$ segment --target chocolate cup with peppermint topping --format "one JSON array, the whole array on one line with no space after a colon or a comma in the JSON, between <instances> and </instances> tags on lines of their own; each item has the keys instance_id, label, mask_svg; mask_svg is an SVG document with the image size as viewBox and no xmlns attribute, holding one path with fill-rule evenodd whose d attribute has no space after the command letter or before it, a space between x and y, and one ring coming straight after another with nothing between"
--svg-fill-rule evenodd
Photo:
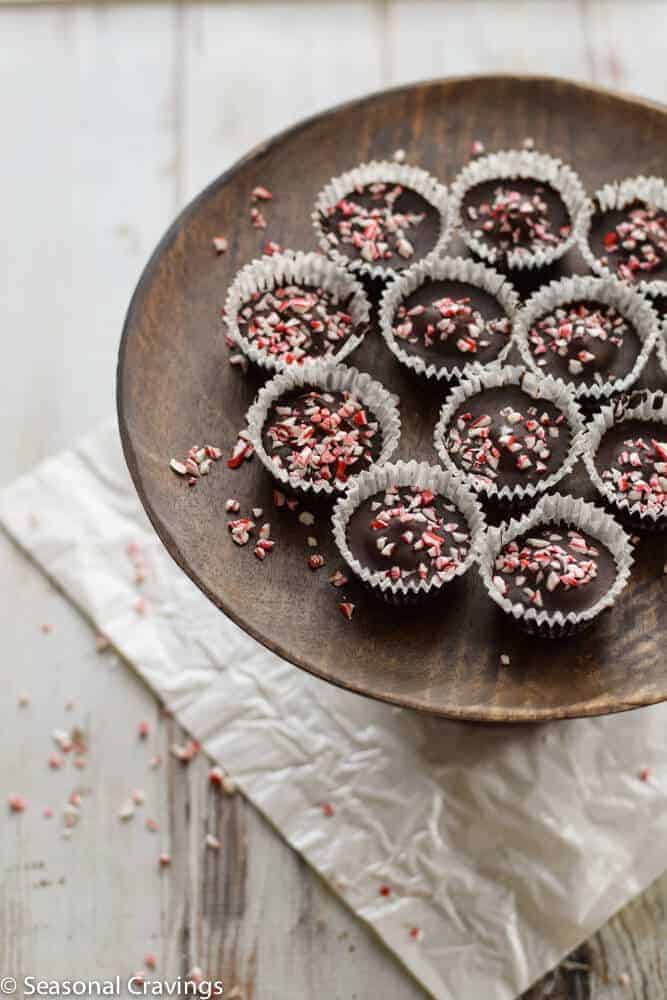
<instances>
[{"instance_id":1,"label":"chocolate cup with peppermint topping","mask_svg":"<svg viewBox=\"0 0 667 1000\"><path fill-rule=\"evenodd\" d=\"M450 239L447 189L428 173L419 167L387 161L373 161L361 165L331 180L319 194L311 217L321 249L342 266L369 277L383 279L403 271L418 261L431 255L443 253Z\"/></svg>"},{"instance_id":2,"label":"chocolate cup with peppermint topping","mask_svg":"<svg viewBox=\"0 0 667 1000\"><path fill-rule=\"evenodd\" d=\"M260 390L247 415L248 433L259 459L272 476L289 489L325 496L343 492L355 476L379 462L386 462L396 450L400 437L400 418L396 397L367 374L342 365L332 367L317 361L310 361L277 375Z\"/></svg>"},{"instance_id":3,"label":"chocolate cup with peppermint topping","mask_svg":"<svg viewBox=\"0 0 667 1000\"><path fill-rule=\"evenodd\" d=\"M451 209L453 225L470 249L484 260L509 269L531 269L545 267L564 255L580 239L580 219L586 196L577 174L568 166L550 156L530 151L514 151L499 152L475 159L463 168L451 188Z\"/></svg>"},{"instance_id":4,"label":"chocolate cup with peppermint topping","mask_svg":"<svg viewBox=\"0 0 667 1000\"><path fill-rule=\"evenodd\" d=\"M517 316L515 324L516 340L523 360L533 371L558 377L570 385L579 400L600 401L629 389L639 377L653 348L659 325L658 316L646 297L613 277L603 278L574 276L552 282L534 294Z\"/></svg>"},{"instance_id":5,"label":"chocolate cup with peppermint topping","mask_svg":"<svg viewBox=\"0 0 667 1000\"><path fill-rule=\"evenodd\" d=\"M581 252L590 268L598 274L605 276L611 274L628 283L640 286L667 281L667 186L662 178L638 176L603 186L586 204L582 216Z\"/></svg>"},{"instance_id":6,"label":"chocolate cup with peppermint topping","mask_svg":"<svg viewBox=\"0 0 667 1000\"><path fill-rule=\"evenodd\" d=\"M548 377L539 377L520 367L498 367L473 373L452 392L442 409L434 437L436 450L445 468L464 477L473 490L503 504L524 503L551 488L571 471L579 456L583 424L580 412L573 395L562 381Z\"/></svg>"},{"instance_id":7,"label":"chocolate cup with peppermint topping","mask_svg":"<svg viewBox=\"0 0 667 1000\"><path fill-rule=\"evenodd\" d=\"M254 261L240 270L229 288L224 309L228 333L251 361L268 370L283 370L313 359L329 364L336 364L358 347L367 331L370 315L370 302L362 286L351 274L319 254L288 251Z\"/></svg>"},{"instance_id":8,"label":"chocolate cup with peppermint topping","mask_svg":"<svg viewBox=\"0 0 667 1000\"><path fill-rule=\"evenodd\" d=\"M378 465L356 478L347 493L337 501L332 521L334 537L341 556L359 578L374 592L395 604L415 603L429 595L440 593L445 585L466 572L474 561L474 555L485 527L484 515L474 495L458 477L437 467L413 461Z\"/></svg>"},{"instance_id":9,"label":"chocolate cup with peppermint topping","mask_svg":"<svg viewBox=\"0 0 667 1000\"><path fill-rule=\"evenodd\" d=\"M481 578L492 600L527 631L545 638L559 638L574 634L589 626L604 611L614 605L628 582L633 561L632 543L622 527L607 513L595 505L574 497L556 494L542 498L529 514L489 530L481 540L477 554Z\"/></svg>"},{"instance_id":10,"label":"chocolate cup with peppermint topping","mask_svg":"<svg viewBox=\"0 0 667 1000\"><path fill-rule=\"evenodd\" d=\"M667 529L667 396L662 392L649 392L644 389L603 408L595 417L586 433L584 445L584 459L588 473L599 494L620 520L636 530L663 531Z\"/></svg>"},{"instance_id":11,"label":"chocolate cup with peppermint topping","mask_svg":"<svg viewBox=\"0 0 667 1000\"><path fill-rule=\"evenodd\" d=\"M397 360L420 375L438 380L456 380L473 367L503 361L511 349L513 321L519 305L518 295L507 278L491 268L468 259L445 258L420 262L387 287L380 303L380 325L384 339Z\"/></svg>"}]
</instances>

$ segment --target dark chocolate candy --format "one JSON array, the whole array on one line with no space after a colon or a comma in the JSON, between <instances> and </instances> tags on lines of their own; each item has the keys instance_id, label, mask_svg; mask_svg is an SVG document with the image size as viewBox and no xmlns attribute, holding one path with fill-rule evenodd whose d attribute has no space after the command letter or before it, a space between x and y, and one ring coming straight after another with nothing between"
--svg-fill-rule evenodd
<instances>
[{"instance_id":1,"label":"dark chocolate candy","mask_svg":"<svg viewBox=\"0 0 667 1000\"><path fill-rule=\"evenodd\" d=\"M667 214L664 210L650 208L641 201L635 201L624 208L605 211L597 210L592 217L589 238L590 248L595 257L619 277L626 281L663 280L667 277Z\"/></svg>"},{"instance_id":2,"label":"dark chocolate candy","mask_svg":"<svg viewBox=\"0 0 667 1000\"><path fill-rule=\"evenodd\" d=\"M354 331L352 319L348 311L351 295L340 301L331 292L308 285L292 284L275 288L263 293L257 293L240 308L237 320L240 332L257 347L286 362L302 361L307 358L329 357L336 352Z\"/></svg>"},{"instance_id":3,"label":"dark chocolate candy","mask_svg":"<svg viewBox=\"0 0 667 1000\"><path fill-rule=\"evenodd\" d=\"M348 544L353 555L361 564L374 572L384 572L393 579L423 579L429 581L438 576L444 580L452 576L456 569L468 557L471 541L470 531L464 516L453 503L445 497L417 487L394 487L369 497L351 515L347 530Z\"/></svg>"},{"instance_id":4,"label":"dark chocolate candy","mask_svg":"<svg viewBox=\"0 0 667 1000\"><path fill-rule=\"evenodd\" d=\"M563 306L541 317L528 332L529 347L538 366L545 371L576 386L602 384L623 378L631 371L641 350L641 341L633 325L615 307L599 302L578 300Z\"/></svg>"},{"instance_id":5,"label":"dark chocolate candy","mask_svg":"<svg viewBox=\"0 0 667 1000\"><path fill-rule=\"evenodd\" d=\"M390 183L382 184L375 183L351 192L327 213L322 215L322 226L329 242L340 253L354 260L362 260L394 270L403 270L432 251L440 236L442 222L440 212L416 191Z\"/></svg>"},{"instance_id":6,"label":"dark chocolate candy","mask_svg":"<svg viewBox=\"0 0 667 1000\"><path fill-rule=\"evenodd\" d=\"M504 547L495 560L493 583L499 593L515 604L549 612L580 613L596 604L613 585L617 574L615 561L610 551L599 541L575 526L562 524L547 524L533 528Z\"/></svg>"},{"instance_id":7,"label":"dark chocolate candy","mask_svg":"<svg viewBox=\"0 0 667 1000\"><path fill-rule=\"evenodd\" d=\"M493 179L473 186L464 196L461 213L463 226L502 257L511 251L520 251L528 253L553 248L569 237L571 229L571 219L568 209L559 192L547 183L529 179Z\"/></svg>"},{"instance_id":8,"label":"dark chocolate candy","mask_svg":"<svg viewBox=\"0 0 667 1000\"><path fill-rule=\"evenodd\" d=\"M486 389L464 401L454 415L445 436L445 445L453 461L467 474L482 482L513 488L519 485L534 484L556 472L562 465L570 449L571 432L565 416L559 408L547 400L535 400L518 386L512 385Z\"/></svg>"},{"instance_id":9,"label":"dark chocolate candy","mask_svg":"<svg viewBox=\"0 0 667 1000\"><path fill-rule=\"evenodd\" d=\"M512 328L511 323L496 298L477 286L464 282L446 279L434 280L429 279L408 296L397 309L393 325L394 334L403 349L439 366L459 367L469 361L485 364L494 360L508 343Z\"/></svg>"},{"instance_id":10,"label":"dark chocolate candy","mask_svg":"<svg viewBox=\"0 0 667 1000\"><path fill-rule=\"evenodd\" d=\"M617 500L625 499L632 504L640 503L647 509L662 512L667 510L667 424L653 421L629 420L614 425L604 434L595 457L595 465L601 477L613 490Z\"/></svg>"},{"instance_id":11,"label":"dark chocolate candy","mask_svg":"<svg viewBox=\"0 0 667 1000\"><path fill-rule=\"evenodd\" d=\"M327 482L342 488L348 477L361 471L377 460L382 449L382 432L374 415L357 399L348 392L307 387L290 392L276 402L270 409L262 431L262 438L265 449L276 465L288 472L292 481Z\"/></svg>"}]
</instances>

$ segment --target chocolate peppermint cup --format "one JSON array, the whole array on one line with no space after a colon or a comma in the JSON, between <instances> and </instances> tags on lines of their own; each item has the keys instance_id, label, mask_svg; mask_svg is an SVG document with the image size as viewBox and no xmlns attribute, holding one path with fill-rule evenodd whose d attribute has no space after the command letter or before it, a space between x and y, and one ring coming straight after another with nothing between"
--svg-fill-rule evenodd
<instances>
[{"instance_id":1,"label":"chocolate peppermint cup","mask_svg":"<svg viewBox=\"0 0 667 1000\"><path fill-rule=\"evenodd\" d=\"M443 251L449 239L447 189L421 168L385 161L374 161L362 165L332 180L318 196L312 218L320 246L332 259L353 270L380 278L399 272L436 251Z\"/></svg>"},{"instance_id":2,"label":"chocolate peppermint cup","mask_svg":"<svg viewBox=\"0 0 667 1000\"><path fill-rule=\"evenodd\" d=\"M543 267L565 254L577 239L577 226L585 198L585 192L578 177L570 167L547 155L526 151L498 152L472 161L461 172L452 186L451 194L453 223L470 249L483 259L511 268L526 268Z\"/></svg>"},{"instance_id":3,"label":"chocolate peppermint cup","mask_svg":"<svg viewBox=\"0 0 667 1000\"><path fill-rule=\"evenodd\" d=\"M362 287L351 275L316 253L288 252L252 262L241 270L230 287L225 304L225 316L229 333L248 357L264 368L279 369L314 358L334 364L351 353L361 342L366 331L370 314L370 304Z\"/></svg>"},{"instance_id":4,"label":"chocolate peppermint cup","mask_svg":"<svg viewBox=\"0 0 667 1000\"><path fill-rule=\"evenodd\" d=\"M368 375L344 366L332 367L311 361L276 376L259 391L256 401L248 412L248 431L259 458L270 473L286 486L319 494L338 492L345 490L351 478L379 461L386 461L396 449L400 436L400 421L396 398Z\"/></svg>"},{"instance_id":5,"label":"chocolate peppermint cup","mask_svg":"<svg viewBox=\"0 0 667 1000\"><path fill-rule=\"evenodd\" d=\"M472 489L503 501L519 501L533 497L551 487L571 471L578 457L582 420L573 395L560 380L537 377L522 368L509 367L493 369L472 374L453 391L443 408L435 432L435 447L445 467L464 476Z\"/></svg>"},{"instance_id":6,"label":"chocolate peppermint cup","mask_svg":"<svg viewBox=\"0 0 667 1000\"><path fill-rule=\"evenodd\" d=\"M667 280L667 187L660 177L638 177L607 185L599 191L587 205L584 214L582 252L589 266L599 274L612 274L629 283L640 283Z\"/></svg>"},{"instance_id":7,"label":"chocolate peppermint cup","mask_svg":"<svg viewBox=\"0 0 667 1000\"><path fill-rule=\"evenodd\" d=\"M484 527L483 514L474 496L458 478L438 468L414 462L382 465L358 477L346 495L337 502L333 517L334 537L343 558L359 577L383 596L398 601L439 590L443 585L466 571L472 563L475 550Z\"/></svg>"},{"instance_id":8,"label":"chocolate peppermint cup","mask_svg":"<svg viewBox=\"0 0 667 1000\"><path fill-rule=\"evenodd\" d=\"M382 333L391 351L400 362L420 374L437 379L459 379L472 365L483 365L503 360L511 348L512 324L519 302L516 292L506 278L487 266L459 258L422 261L386 288L380 307L380 322Z\"/></svg>"},{"instance_id":9,"label":"chocolate peppermint cup","mask_svg":"<svg viewBox=\"0 0 667 1000\"><path fill-rule=\"evenodd\" d=\"M621 401L617 405L605 407L595 418L586 436L585 463L591 479L599 493L624 521L637 528L664 530L667 525L667 398L663 392L651 393L644 391Z\"/></svg>"},{"instance_id":10,"label":"chocolate peppermint cup","mask_svg":"<svg viewBox=\"0 0 667 1000\"><path fill-rule=\"evenodd\" d=\"M479 558L481 575L490 596L505 612L510 614L529 632L553 638L574 633L586 627L605 609L612 606L626 585L633 560L630 540L615 520L599 508L582 500L556 494L542 499L530 514L489 531L480 544Z\"/></svg>"},{"instance_id":11,"label":"chocolate peppermint cup","mask_svg":"<svg viewBox=\"0 0 667 1000\"><path fill-rule=\"evenodd\" d=\"M549 284L533 295L517 317L515 325L517 341L523 359L533 370L559 377L570 385L578 398L603 399L629 388L639 377L653 347L659 320L648 299L615 278L571 277Z\"/></svg>"}]
</instances>

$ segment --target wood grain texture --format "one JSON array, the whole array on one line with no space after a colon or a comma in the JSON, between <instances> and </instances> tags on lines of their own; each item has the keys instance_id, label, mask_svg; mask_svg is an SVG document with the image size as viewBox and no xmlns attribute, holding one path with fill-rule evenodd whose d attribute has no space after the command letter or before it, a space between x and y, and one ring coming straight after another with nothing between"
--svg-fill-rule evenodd
<instances>
[{"instance_id":1,"label":"wood grain texture","mask_svg":"<svg viewBox=\"0 0 667 1000\"><path fill-rule=\"evenodd\" d=\"M359 160L390 155L400 145L415 160L450 182L476 136L492 149L517 146L529 132L539 147L574 163L589 188L630 172L663 173L666 166L667 115L657 108L580 86L538 78L482 77L427 84L377 95L297 127L265 146L210 186L170 230L144 272L128 314L119 363L119 416L126 457L142 502L170 553L207 595L249 633L277 653L321 677L355 691L436 714L490 721L521 721L601 714L655 702L667 697L667 672L656 615L663 593L662 547L645 543L630 585L615 609L580 638L554 643L527 638L492 605L474 572L419 611L396 613L350 584L346 596L359 606L351 625L342 621L326 574L309 575L297 530L273 523L278 546L266 565L244 557L220 527L225 496L238 496L243 509L270 507L272 481L257 462L209 481L190 493L168 468L168 457L185 453L193 441L213 441L229 452L261 380L256 371L244 378L229 365L216 319L228 283L239 265L257 255L266 236L294 248L314 246L308 212L326 178ZM400 396L403 426L399 457L436 461L431 437L446 390L413 376L392 359L375 327L350 362L370 372ZM246 218L250 190L258 182L274 191L268 231L257 233ZM585 270L574 253L548 271L516 282L523 294L559 275ZM329 567L338 563L328 528L329 506L309 503L319 518L318 536ZM593 498L593 490L581 468L558 488ZM216 232L228 234L231 252L216 260L209 243ZM647 385L663 385L657 361L652 360ZM511 656L510 668L500 667L501 652Z\"/></svg>"}]
</instances>

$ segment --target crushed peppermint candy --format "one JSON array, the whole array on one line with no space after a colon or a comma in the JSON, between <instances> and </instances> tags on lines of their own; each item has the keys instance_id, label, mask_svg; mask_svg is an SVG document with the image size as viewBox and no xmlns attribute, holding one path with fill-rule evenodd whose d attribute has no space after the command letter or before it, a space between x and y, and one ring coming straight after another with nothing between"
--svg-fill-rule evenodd
<instances>
[{"instance_id":1,"label":"crushed peppermint candy","mask_svg":"<svg viewBox=\"0 0 667 1000\"><path fill-rule=\"evenodd\" d=\"M470 296L452 296L444 294L425 301L422 293L418 292L399 305L393 321L393 335L402 342L439 353L445 353L455 358L468 355L477 360L476 355L482 354L485 361L492 360L507 344L512 331L511 322L507 316L485 317L473 303Z\"/></svg>"},{"instance_id":2,"label":"crushed peppermint candy","mask_svg":"<svg viewBox=\"0 0 667 1000\"><path fill-rule=\"evenodd\" d=\"M478 139L472 142L470 149L470 153L471 157L477 157L483 155L486 150L484 143Z\"/></svg>"},{"instance_id":3,"label":"crushed peppermint candy","mask_svg":"<svg viewBox=\"0 0 667 1000\"><path fill-rule=\"evenodd\" d=\"M345 586L349 581L349 579L342 570L338 569L330 576L329 581L334 587L339 588Z\"/></svg>"},{"instance_id":4,"label":"crushed peppermint candy","mask_svg":"<svg viewBox=\"0 0 667 1000\"><path fill-rule=\"evenodd\" d=\"M616 502L625 501L643 511L661 514L667 511L667 428L657 424L632 421L631 425L624 427L623 423L615 426L603 437L597 459L601 478L611 491ZM661 434L663 440L658 439L657 434Z\"/></svg>"},{"instance_id":5,"label":"crushed peppermint candy","mask_svg":"<svg viewBox=\"0 0 667 1000\"><path fill-rule=\"evenodd\" d=\"M613 558L607 549L580 529L561 525L547 525L533 529L527 534L506 544L495 558L493 584L497 592L512 603L549 611L566 609L581 610L594 604L615 578L616 573Z\"/></svg>"},{"instance_id":6,"label":"crushed peppermint candy","mask_svg":"<svg viewBox=\"0 0 667 1000\"><path fill-rule=\"evenodd\" d=\"M348 249L351 254L371 263L383 264L389 262L395 267L413 258L415 254L414 239L417 231L433 211L428 202L416 192L399 184L377 182L363 186L359 186L332 206L328 207L321 217L327 240L331 247Z\"/></svg>"},{"instance_id":7,"label":"crushed peppermint candy","mask_svg":"<svg viewBox=\"0 0 667 1000\"><path fill-rule=\"evenodd\" d=\"M261 186L256 186L251 193L251 201L255 202L258 201L268 201L273 199L273 193L265 187Z\"/></svg>"},{"instance_id":8,"label":"crushed peppermint candy","mask_svg":"<svg viewBox=\"0 0 667 1000\"><path fill-rule=\"evenodd\" d=\"M183 763L187 764L196 757L200 749L200 745L198 741L189 738L185 745L173 744L170 748L171 755Z\"/></svg>"},{"instance_id":9,"label":"crushed peppermint candy","mask_svg":"<svg viewBox=\"0 0 667 1000\"><path fill-rule=\"evenodd\" d=\"M328 802L323 802L319 804L324 816L330 818L334 816L335 812L335 807L332 803Z\"/></svg>"},{"instance_id":10,"label":"crushed peppermint candy","mask_svg":"<svg viewBox=\"0 0 667 1000\"><path fill-rule=\"evenodd\" d=\"M244 429L238 432L237 440L227 460L227 466L231 469L237 469L241 467L244 461L250 460L254 454L254 447L247 431Z\"/></svg>"},{"instance_id":11,"label":"crushed peppermint candy","mask_svg":"<svg viewBox=\"0 0 667 1000\"><path fill-rule=\"evenodd\" d=\"M499 182L489 191L486 183L471 189L466 199L464 217L467 227L477 239L489 244L502 255L514 252L525 255L554 247L570 236L571 228L569 221L564 223L554 233L553 228L556 212L550 203L554 196L558 197L561 210L569 220L564 203L555 190L547 185L532 180L517 180L509 182Z\"/></svg>"},{"instance_id":12,"label":"crushed peppermint candy","mask_svg":"<svg viewBox=\"0 0 667 1000\"><path fill-rule=\"evenodd\" d=\"M629 359L622 352L625 343L634 336L638 351L638 340L633 327L614 306L596 302L578 301L556 309L539 319L529 331L528 339L530 350L539 367L555 369L556 374L582 382L594 382L601 385L627 374L635 360L633 351Z\"/></svg>"},{"instance_id":13,"label":"crushed peppermint candy","mask_svg":"<svg viewBox=\"0 0 667 1000\"><path fill-rule=\"evenodd\" d=\"M210 445L201 446L195 445L189 449L187 455L183 460L172 458L169 463L170 468L179 476L186 477L189 486L196 485L200 477L208 475L213 463L218 461L222 456L222 451L217 447Z\"/></svg>"},{"instance_id":14,"label":"crushed peppermint candy","mask_svg":"<svg viewBox=\"0 0 667 1000\"><path fill-rule=\"evenodd\" d=\"M445 443L452 460L481 486L503 480L513 485L536 481L560 468L569 448L571 435L564 413L548 401L535 399L517 388L510 386L485 390L464 402L455 415L445 435Z\"/></svg>"},{"instance_id":15,"label":"crushed peppermint candy","mask_svg":"<svg viewBox=\"0 0 667 1000\"><path fill-rule=\"evenodd\" d=\"M618 277L629 282L642 279L646 276L663 269L667 260L667 211L640 202L636 202L625 209L616 225L606 231L601 239L605 251L599 259L601 263L617 273Z\"/></svg>"},{"instance_id":16,"label":"crushed peppermint candy","mask_svg":"<svg viewBox=\"0 0 667 1000\"><path fill-rule=\"evenodd\" d=\"M287 363L302 363L308 357L331 357L352 334L354 327L353 318L349 311L351 296L342 297L323 288L306 285L289 284L276 286L264 292L257 292L238 310L237 321L240 333L258 349Z\"/></svg>"},{"instance_id":17,"label":"crushed peppermint candy","mask_svg":"<svg viewBox=\"0 0 667 1000\"><path fill-rule=\"evenodd\" d=\"M263 430L263 439L266 450L275 466L288 473L291 482L329 483L339 489L343 487L350 475L356 474L376 461L381 451L382 434L378 422L360 400L348 392L337 390L326 391L314 388L293 392L277 401L269 412ZM308 523L304 512L298 517L301 523Z\"/></svg>"},{"instance_id":18,"label":"crushed peppermint candy","mask_svg":"<svg viewBox=\"0 0 667 1000\"><path fill-rule=\"evenodd\" d=\"M340 612L346 620L351 621L353 615L355 610L355 605L350 602L341 602L338 606Z\"/></svg>"},{"instance_id":19,"label":"crushed peppermint candy","mask_svg":"<svg viewBox=\"0 0 667 1000\"><path fill-rule=\"evenodd\" d=\"M250 210L250 217L253 227L257 229L266 229L267 225L266 218L259 208L253 206Z\"/></svg>"},{"instance_id":20,"label":"crushed peppermint candy","mask_svg":"<svg viewBox=\"0 0 667 1000\"><path fill-rule=\"evenodd\" d=\"M428 582L434 579L443 582L451 578L470 554L471 536L465 517L448 498L425 488L392 486L366 499L352 514L348 527L348 540L352 553L361 564L395 581L419 580Z\"/></svg>"},{"instance_id":21,"label":"crushed peppermint candy","mask_svg":"<svg viewBox=\"0 0 667 1000\"><path fill-rule=\"evenodd\" d=\"M273 256L283 252L283 247L275 241L267 241L264 245L262 249L263 254L267 256Z\"/></svg>"},{"instance_id":22,"label":"crushed peppermint candy","mask_svg":"<svg viewBox=\"0 0 667 1000\"><path fill-rule=\"evenodd\" d=\"M205 839L205 843L207 847L211 849L216 851L220 849L221 844L219 839L210 833L207 833Z\"/></svg>"},{"instance_id":23,"label":"crushed peppermint candy","mask_svg":"<svg viewBox=\"0 0 667 1000\"><path fill-rule=\"evenodd\" d=\"M27 807L26 799L22 796L15 794L10 794L7 799L9 810L14 813L21 813L25 811Z\"/></svg>"},{"instance_id":24,"label":"crushed peppermint candy","mask_svg":"<svg viewBox=\"0 0 667 1000\"><path fill-rule=\"evenodd\" d=\"M212 239L212 244L217 254L223 254L227 252L228 248L228 241L225 237L221 236L217 236Z\"/></svg>"},{"instance_id":25,"label":"crushed peppermint candy","mask_svg":"<svg viewBox=\"0 0 667 1000\"><path fill-rule=\"evenodd\" d=\"M313 571L319 569L324 566L325 562L324 556L319 553L314 553L308 557L307 561L309 568Z\"/></svg>"}]
</instances>

